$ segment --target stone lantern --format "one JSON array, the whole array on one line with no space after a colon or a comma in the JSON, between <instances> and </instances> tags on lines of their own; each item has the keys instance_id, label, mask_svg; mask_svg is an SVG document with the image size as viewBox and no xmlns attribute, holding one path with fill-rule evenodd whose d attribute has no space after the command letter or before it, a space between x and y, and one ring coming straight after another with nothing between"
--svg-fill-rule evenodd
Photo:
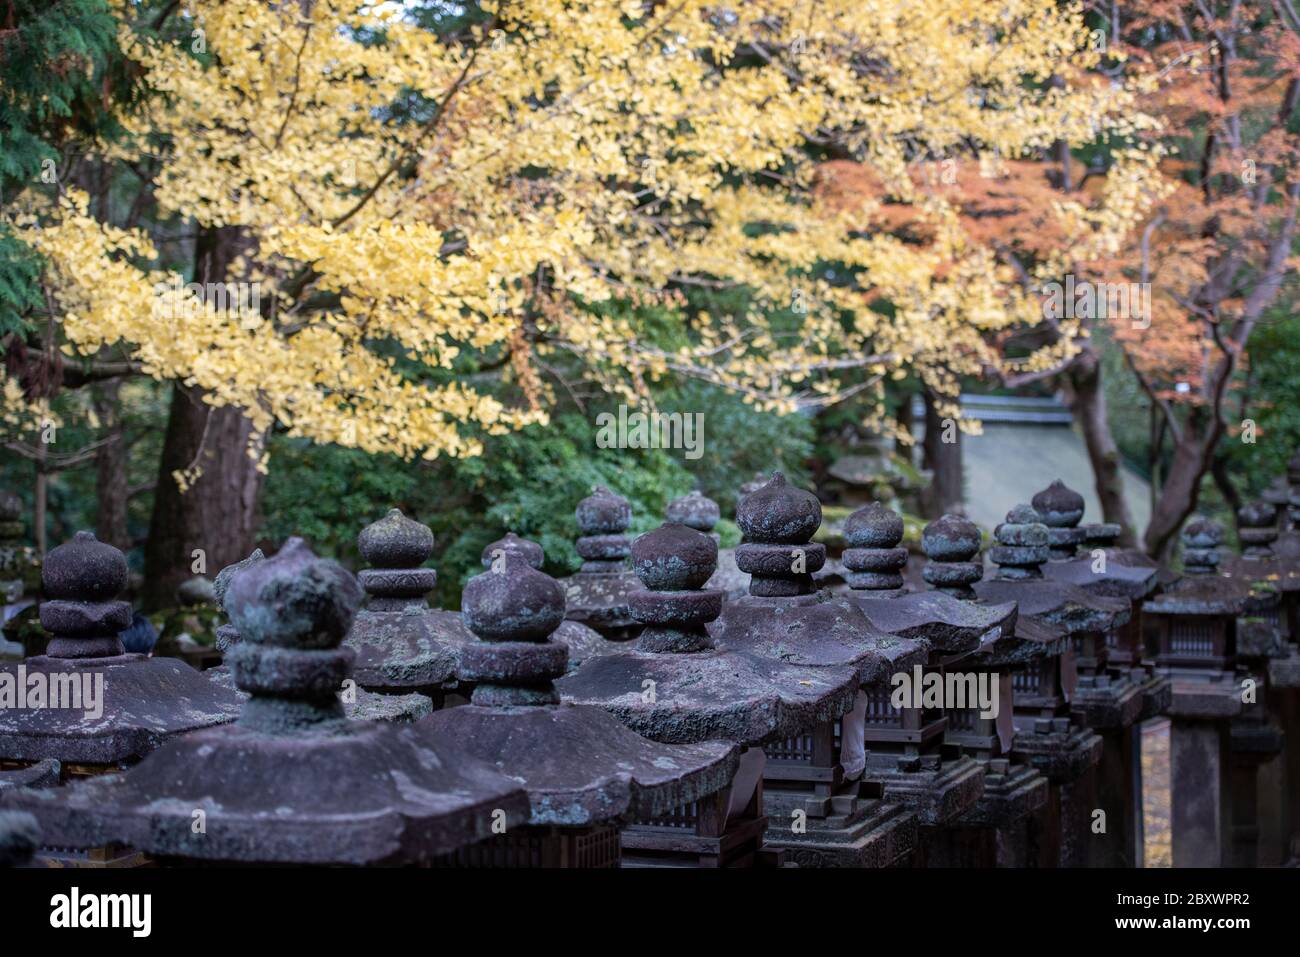
<instances>
[{"instance_id":1,"label":"stone lantern","mask_svg":"<svg viewBox=\"0 0 1300 957\"><path fill-rule=\"evenodd\" d=\"M1096 731L1104 743L1097 775L1108 785L1097 792L1097 806L1106 813L1106 829L1090 841L1092 863L1098 866L1141 867L1144 849L1141 756L1141 723L1167 710L1171 693L1169 681L1144 663L1141 620L1142 603L1154 593L1162 581L1157 565L1112 546L1121 529L1114 524L1080 524L1084 513L1084 498L1058 480L1034 496L1033 505L1047 526L1052 559L1041 567L1044 578L1080 588L1093 595L1127 600L1133 604L1128 619L1103 632L1084 631L1074 635L1077 681L1069 706L1075 721Z\"/></svg>"},{"instance_id":2,"label":"stone lantern","mask_svg":"<svg viewBox=\"0 0 1300 957\"><path fill-rule=\"evenodd\" d=\"M472 637L464 629L458 613L429 607L425 597L437 584L436 570L424 567L435 546L431 530L395 508L360 532L357 547L370 566L357 576L368 597L344 643L356 653L355 679L362 688L384 694L404 694L417 692L431 698L436 708L464 697L455 680L460 650Z\"/></svg>"},{"instance_id":3,"label":"stone lantern","mask_svg":"<svg viewBox=\"0 0 1300 957\"><path fill-rule=\"evenodd\" d=\"M1287 765L1300 760L1300 726L1293 705L1295 686L1287 677L1300 670L1300 658L1290 629L1300 588L1300 559L1278 555L1273 548L1278 536L1276 507L1266 501L1248 503L1237 511L1238 537L1242 546L1242 554L1229 557L1218 566L1222 574L1258 591L1277 590L1279 602L1237 619L1237 648L1239 663L1249 670L1261 687L1243 703L1242 715L1232 721L1230 732L1233 821L1233 862L1235 866L1278 866L1290 856L1292 826L1300 809L1300 773L1290 772ZM1286 760L1276 760L1285 750Z\"/></svg>"},{"instance_id":4,"label":"stone lantern","mask_svg":"<svg viewBox=\"0 0 1300 957\"><path fill-rule=\"evenodd\" d=\"M683 524L710 535L720 545L720 535L713 530L721 516L720 508L716 501L695 490L688 494L673 500L665 510L665 522ZM739 598L748 594L749 575L741 571L736 563L735 548L719 548L717 569L705 588L723 591L726 599Z\"/></svg>"},{"instance_id":5,"label":"stone lantern","mask_svg":"<svg viewBox=\"0 0 1300 957\"><path fill-rule=\"evenodd\" d=\"M339 689L339 697L349 719L413 722L433 710L433 703L429 697L418 693L377 694L359 686L350 678L347 684ZM213 588L215 602L220 611L225 612L225 598L232 581L239 572L266 560L260 547L247 558L224 568L215 577ZM233 670L227 663L203 672L204 676L216 684L238 696L241 701L250 697L237 684ZM218 648L227 656L241 640L237 627L228 622L216 628Z\"/></svg>"},{"instance_id":6,"label":"stone lantern","mask_svg":"<svg viewBox=\"0 0 1300 957\"><path fill-rule=\"evenodd\" d=\"M591 495L579 502L574 512L580 535L576 543L578 554L585 561L578 573L561 581L566 587L566 615L568 619L587 625L612 641L626 641L636 637L641 628L629 609L629 595L639 588L636 578L628 569L629 542L626 533L631 524L631 507L627 500L604 486L595 486Z\"/></svg>"},{"instance_id":7,"label":"stone lantern","mask_svg":"<svg viewBox=\"0 0 1300 957\"><path fill-rule=\"evenodd\" d=\"M52 636L45 653L18 664L0 664L0 771L30 768L45 761L59 762L63 779L100 775L123 770L176 735L232 721L239 711L239 699L178 659L126 654L118 635L131 621L131 605L116 599L126 585L127 567L124 555L111 545L98 542L90 532L78 532L72 540L48 552L41 573L46 599L40 605L40 623ZM50 847L41 856L66 865L121 866L137 862L137 855L125 847L97 846L80 855Z\"/></svg>"},{"instance_id":8,"label":"stone lantern","mask_svg":"<svg viewBox=\"0 0 1300 957\"><path fill-rule=\"evenodd\" d=\"M777 856L764 853L763 839L768 827L763 798L764 745L810 733L822 723L840 718L852 709L861 680L858 667L810 667L718 647L705 626L719 617L724 599L721 591L701 589L716 569L717 545L709 536L684 525L669 524L639 537L631 548L633 567L644 587L629 596L630 610L644 628L633 649L592 659L555 684L565 701L603 706L636 732L657 741L680 744L723 739L744 748L737 777L726 791L624 829L622 837L624 864L683 864L693 866L752 866Z\"/></svg>"},{"instance_id":9,"label":"stone lantern","mask_svg":"<svg viewBox=\"0 0 1300 957\"><path fill-rule=\"evenodd\" d=\"M355 653L340 644L355 615L361 592L352 576L335 563L316 558L300 539L290 539L275 557L246 568L231 580L225 603L242 640L232 647L229 660L238 685L249 694L236 725L202 730L168 744L128 771L59 789L18 792L6 802L37 817L44 841L77 848L115 840L142 849L160 861L354 866L424 864L492 835L494 826L521 828L529 818L529 798L519 783L463 752L456 743L408 725L347 720L336 690L348 677Z\"/></svg>"},{"instance_id":10,"label":"stone lantern","mask_svg":"<svg viewBox=\"0 0 1300 957\"><path fill-rule=\"evenodd\" d=\"M1171 825L1174 867L1220 866L1231 859L1230 806L1230 724L1243 711L1243 678L1237 675L1237 619L1277 607L1280 594L1274 589L1256 589L1252 583L1215 574L1220 561L1221 528L1214 522L1195 516L1182 530L1184 576L1144 604L1144 630L1157 672L1168 677L1172 683L1171 720Z\"/></svg>"},{"instance_id":11,"label":"stone lantern","mask_svg":"<svg viewBox=\"0 0 1300 957\"><path fill-rule=\"evenodd\" d=\"M1022 624L1035 623L1064 633L1068 642L1059 653L1039 657L1015 675L1017 733L1012 755L1044 772L1052 784L1047 819L1058 821L1061 841L1057 863L1063 866L1085 866L1093 855L1093 812L1097 805L1095 768L1101 757L1103 739L1070 716L1078 693L1080 653L1095 670L1097 659L1104 655L1105 633L1125 625L1132 612L1128 599L1103 596L1046 576L1051 546L1050 530L1034 507L1022 504L1011 510L996 532L999 544L990 555L1001 566L997 577L976 587L985 600L1016 600ZM1111 696L1108 680L1090 683L1090 705L1101 703L1110 709L1107 721L1131 724L1142 706L1139 689L1130 686ZM1119 825L1108 820L1107 828Z\"/></svg>"},{"instance_id":12,"label":"stone lantern","mask_svg":"<svg viewBox=\"0 0 1300 957\"><path fill-rule=\"evenodd\" d=\"M738 765L736 746L720 741L665 745L639 736L602 708L561 703L553 682L567 671L568 648L552 638L564 615L564 589L554 579L532 568L523 554L502 549L490 570L470 580L463 592L462 613L469 629L480 639L462 652L461 673L474 687L470 705L439 711L419 724L439 739L457 741L466 751L525 783L532 806L528 825L462 850L447 862L473 866L619 866L619 828L630 821L660 817L680 806L704 801L731 785Z\"/></svg>"},{"instance_id":13,"label":"stone lantern","mask_svg":"<svg viewBox=\"0 0 1300 957\"><path fill-rule=\"evenodd\" d=\"M1012 628L1016 619L1015 604L979 605L956 596L970 594L966 586L980 575L978 566L967 561L978 550L979 538L974 526L955 516L945 516L926 527L921 543L933 561L925 568L926 579L953 591L907 592L902 575L906 560L901 517L882 504L874 503L852 513L845 522L844 566L850 591L846 598L860 609L876 628L902 638L923 641L929 650L924 667L912 666L911 683L939 680L987 643ZM952 831L983 800L986 784L985 767L957 744L954 716L946 707L907 702L895 707L891 685L868 690L865 735L867 762L863 790L902 804L917 814L921 826L920 859L944 852ZM990 851L980 862L992 865L994 855Z\"/></svg>"},{"instance_id":14,"label":"stone lantern","mask_svg":"<svg viewBox=\"0 0 1300 957\"><path fill-rule=\"evenodd\" d=\"M609 640L593 629L576 621L565 620L561 622L551 635L551 640L563 645L568 649L568 670L575 670L590 658L615 651L621 647L620 643ZM541 545L510 532L504 536L485 547L481 556L482 566L487 569L500 568L507 553L517 553L530 568L541 571L545 558Z\"/></svg>"},{"instance_id":15,"label":"stone lantern","mask_svg":"<svg viewBox=\"0 0 1300 957\"><path fill-rule=\"evenodd\" d=\"M792 566L798 565L821 521L821 508L814 495L786 484L778 473L770 483L747 497L738 509L737 521L746 537L741 560L751 567L750 595L727 601L719 618L709 628L719 648L755 654L773 661L816 667L853 667L859 672L859 689L853 711L839 719L820 721L812 729L765 745L764 802L769 818L768 845L782 848L789 859L800 866L892 866L910 858L918 840L916 816L899 804L862 794L861 779L866 766L865 725L869 693L887 691L890 676L925 664L929 650L926 642L880 633L854 603L824 591L792 596L760 594L772 590L769 579L785 582Z\"/></svg>"}]
</instances>

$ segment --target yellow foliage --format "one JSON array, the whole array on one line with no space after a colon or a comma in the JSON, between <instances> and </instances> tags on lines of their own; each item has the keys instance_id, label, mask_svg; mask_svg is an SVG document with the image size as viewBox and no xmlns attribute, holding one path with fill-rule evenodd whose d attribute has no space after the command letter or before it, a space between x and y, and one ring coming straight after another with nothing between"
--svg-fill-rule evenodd
<instances>
[{"instance_id":1,"label":"yellow foliage","mask_svg":"<svg viewBox=\"0 0 1300 957\"><path fill-rule=\"evenodd\" d=\"M774 0L725 8L700 0L646 7L626 0L500 0L491 24L447 41L402 19L397 5L337 0L272 5L259 0L193 0L180 5L204 43L205 56L136 31L131 4L119 4L122 41L160 94L124 120L132 135L121 154L164 161L153 188L162 210L208 227L238 226L249 243L230 280L257 284L268 306L257 314L197 298L163 270L144 235L99 224L75 192L53 207L33 196L17 220L44 257L67 343L88 354L107 344L125 345L151 375L201 386L214 404L244 407L259 430L278 422L297 435L406 456L475 455L479 438L545 419L546 385L531 364L560 349L580 358L604 388L632 397L666 374L698 376L779 411L843 398L847 372L866 369L868 391L910 369L940 391L1003 361L988 337L1041 319L1039 303L927 171L947 157L968 157L992 171L1053 146L1143 133L1155 124L1135 108L1138 87L1099 81L1080 5L1046 0ZM1096 203L1038 210L1060 222L1064 258L1110 256L1158 193L1156 167L1137 156ZM613 299L673 303L665 288L695 283L749 286L755 297L746 316L693 316L691 344L669 351L646 342L635 320L583 307ZM528 401L509 408L469 381L434 384L397 367L396 357L445 371L467 351L505 350ZM835 141L876 184L870 195L834 190L812 146ZM1069 337L1021 364L1046 369L1071 349ZM411 109L408 122L394 122L394 103ZM852 274L827 275L826 261Z\"/></svg>"}]
</instances>

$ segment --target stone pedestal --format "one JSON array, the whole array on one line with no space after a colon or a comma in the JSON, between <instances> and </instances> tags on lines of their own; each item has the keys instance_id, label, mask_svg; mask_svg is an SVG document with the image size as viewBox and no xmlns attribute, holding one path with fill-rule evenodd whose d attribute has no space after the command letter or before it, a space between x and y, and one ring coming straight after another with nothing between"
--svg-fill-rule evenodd
<instances>
[{"instance_id":1,"label":"stone pedestal","mask_svg":"<svg viewBox=\"0 0 1300 957\"><path fill-rule=\"evenodd\" d=\"M1171 818L1173 861L1175 867L1221 867L1228 861L1230 848L1229 817L1229 778L1227 756L1228 745L1226 724L1221 721L1189 721L1175 717L1171 729Z\"/></svg>"}]
</instances>

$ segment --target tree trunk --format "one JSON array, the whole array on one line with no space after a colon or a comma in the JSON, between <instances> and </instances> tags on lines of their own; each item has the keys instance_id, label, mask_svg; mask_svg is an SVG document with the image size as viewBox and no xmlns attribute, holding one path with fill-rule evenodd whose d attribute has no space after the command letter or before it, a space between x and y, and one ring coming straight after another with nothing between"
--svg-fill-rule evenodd
<instances>
[{"instance_id":1,"label":"tree trunk","mask_svg":"<svg viewBox=\"0 0 1300 957\"><path fill-rule=\"evenodd\" d=\"M141 599L148 610L173 605L178 584L200 571L210 577L226 565L246 557L254 546L263 478L249 452L260 453L263 437L255 436L250 421L235 407L214 408L203 401L202 390L175 384L161 458L148 539L145 550L145 580ZM196 282L228 281L232 263L245 241L237 228L204 229L196 242ZM199 468L201 474L182 492L173 473Z\"/></svg>"},{"instance_id":2,"label":"tree trunk","mask_svg":"<svg viewBox=\"0 0 1300 957\"><path fill-rule=\"evenodd\" d=\"M1182 524L1194 511L1198 505L1201 481L1208 468L1209 462L1204 440L1197 435L1187 435L1174 446L1173 455L1144 539L1145 551L1154 558L1164 560L1171 554L1174 540ZM1187 425L1188 432L1192 432L1192 422Z\"/></svg>"},{"instance_id":3,"label":"tree trunk","mask_svg":"<svg viewBox=\"0 0 1300 957\"><path fill-rule=\"evenodd\" d=\"M1120 544L1127 548L1136 545L1136 533L1124 490L1118 449L1109 425L1107 403L1102 383L1100 358L1090 349L1085 349L1070 367L1065 378L1071 393L1072 411L1082 433L1094 476L1095 489L1102 507L1104 522L1119 524L1122 529Z\"/></svg>"},{"instance_id":4,"label":"tree trunk","mask_svg":"<svg viewBox=\"0 0 1300 957\"><path fill-rule=\"evenodd\" d=\"M949 512L964 513L963 498L963 472L961 448L961 433L953 420L939 417L933 393L927 388L924 392L925 410L925 431L923 445L926 467L932 471L931 489L924 499L931 519Z\"/></svg>"},{"instance_id":5,"label":"tree trunk","mask_svg":"<svg viewBox=\"0 0 1300 957\"><path fill-rule=\"evenodd\" d=\"M97 507L95 532L98 539L125 551L131 546L127 522L128 488L128 458L125 431L121 421L118 397L120 388L119 380L111 380L94 386L94 405L103 430L101 438L104 443L96 452L97 481L96 485Z\"/></svg>"},{"instance_id":6,"label":"tree trunk","mask_svg":"<svg viewBox=\"0 0 1300 957\"><path fill-rule=\"evenodd\" d=\"M1244 504L1240 493L1232 479L1228 469L1228 461L1225 455L1216 455L1211 465L1211 473L1218 489L1231 510L1235 521L1235 517Z\"/></svg>"},{"instance_id":7,"label":"tree trunk","mask_svg":"<svg viewBox=\"0 0 1300 957\"><path fill-rule=\"evenodd\" d=\"M173 393L145 555L145 579L142 596L146 608L153 609L174 604L176 589L183 581L200 571L210 577L225 566L246 557L254 545L262 478L247 450L253 433L251 422L234 407L214 408L203 401L201 391L176 384ZM172 475L195 465L202 471L198 478L183 492Z\"/></svg>"}]
</instances>

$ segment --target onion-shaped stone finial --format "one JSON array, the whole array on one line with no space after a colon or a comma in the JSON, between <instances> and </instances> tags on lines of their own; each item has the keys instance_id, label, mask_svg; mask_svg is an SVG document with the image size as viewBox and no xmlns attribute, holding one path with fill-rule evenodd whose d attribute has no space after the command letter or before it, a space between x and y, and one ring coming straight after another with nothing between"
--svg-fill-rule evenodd
<instances>
[{"instance_id":1,"label":"onion-shaped stone finial","mask_svg":"<svg viewBox=\"0 0 1300 957\"><path fill-rule=\"evenodd\" d=\"M519 551L501 551L491 570L473 577L462 591L462 616L466 626L481 640L467 645L461 653L460 678L477 683L471 698L473 704L489 706L535 705L559 703L552 682L567 671L568 647L549 639L565 616L565 596L563 587L551 577L532 568Z\"/></svg>"},{"instance_id":2,"label":"onion-shaped stone finial","mask_svg":"<svg viewBox=\"0 0 1300 957\"><path fill-rule=\"evenodd\" d=\"M364 528L358 536L358 546L362 556L373 566L361 571L358 577L361 586L370 597L367 607L373 611L401 610L409 606L424 607L423 597L436 586L437 574L434 569L420 567L431 556L435 537L426 525L406 517L399 509L393 508L381 519Z\"/></svg>"},{"instance_id":3,"label":"onion-shaped stone finial","mask_svg":"<svg viewBox=\"0 0 1300 957\"><path fill-rule=\"evenodd\" d=\"M1049 559L1049 529L1040 519L1039 513L1030 505L1022 504L1014 507L1007 513L1006 520L996 527L994 534L998 544L990 549L990 557L999 568L997 577L1006 580L1022 580L1042 577L1041 565Z\"/></svg>"},{"instance_id":4,"label":"onion-shaped stone finial","mask_svg":"<svg viewBox=\"0 0 1300 957\"><path fill-rule=\"evenodd\" d=\"M665 517L668 522L682 524L702 532L711 533L721 516L720 508L717 502L703 494L697 489L672 501L666 509Z\"/></svg>"},{"instance_id":5,"label":"onion-shaped stone finial","mask_svg":"<svg viewBox=\"0 0 1300 957\"><path fill-rule=\"evenodd\" d=\"M1181 534L1183 549L1184 572L1193 575L1214 573L1221 559L1219 550L1223 537L1223 531L1218 522L1201 516L1194 516L1184 527Z\"/></svg>"},{"instance_id":6,"label":"onion-shaped stone finial","mask_svg":"<svg viewBox=\"0 0 1300 957\"><path fill-rule=\"evenodd\" d=\"M1272 544L1278 538L1277 519L1277 510L1274 505L1261 501L1255 501L1242 506L1237 512L1238 536L1243 548L1243 553L1253 557L1265 558L1272 556Z\"/></svg>"},{"instance_id":7,"label":"onion-shaped stone finial","mask_svg":"<svg viewBox=\"0 0 1300 957\"><path fill-rule=\"evenodd\" d=\"M497 552L518 553L534 569L541 569L545 559L542 547L535 542L521 537L510 531L503 537L485 547L480 558L485 568L491 568L498 559Z\"/></svg>"},{"instance_id":8,"label":"onion-shaped stone finial","mask_svg":"<svg viewBox=\"0 0 1300 957\"><path fill-rule=\"evenodd\" d=\"M273 558L249 565L231 580L225 598L227 610L242 639L228 655L236 684L251 695L239 720L242 725L273 733L317 725L326 720L345 720L338 692L351 673L354 656L350 650L338 648L353 621L361 600L361 590L353 576L334 561L317 558L300 538L290 538Z\"/></svg>"},{"instance_id":9,"label":"onion-shaped stone finial","mask_svg":"<svg viewBox=\"0 0 1300 957\"><path fill-rule=\"evenodd\" d=\"M1062 480L1056 479L1046 488L1035 494L1031 500L1032 507L1039 514L1041 523L1051 528L1067 528L1077 526L1083 518L1085 507L1085 501L1082 495L1065 485Z\"/></svg>"},{"instance_id":10,"label":"onion-shaped stone finial","mask_svg":"<svg viewBox=\"0 0 1300 957\"><path fill-rule=\"evenodd\" d=\"M1078 546L1090 538L1090 533L1096 530L1092 526L1080 527L1085 509L1085 501L1082 495L1067 486L1058 478L1048 487L1032 496L1032 506L1039 515L1039 521L1047 527L1050 556L1053 560L1067 560L1074 557Z\"/></svg>"},{"instance_id":11,"label":"onion-shaped stone finial","mask_svg":"<svg viewBox=\"0 0 1300 957\"><path fill-rule=\"evenodd\" d=\"M950 513L931 522L923 529L921 543L928 560L921 573L924 580L937 589L958 598L971 598L974 594L970 586L981 579L983 571L980 563L974 560L980 548L980 537L978 527L964 517Z\"/></svg>"},{"instance_id":12,"label":"onion-shaped stone finial","mask_svg":"<svg viewBox=\"0 0 1300 957\"><path fill-rule=\"evenodd\" d=\"M402 569L419 567L431 556L434 545L434 536L428 527L405 516L400 509L392 508L383 518L365 527L358 536L358 547L363 558L373 567Z\"/></svg>"},{"instance_id":13,"label":"onion-shaped stone finial","mask_svg":"<svg viewBox=\"0 0 1300 957\"><path fill-rule=\"evenodd\" d=\"M639 536L632 545L633 568L644 587L629 596L632 616L645 625L637 646L641 652L694 652L713 646L704 626L721 615L722 591L702 589L716 568L718 548L712 537L682 524L666 523L658 529Z\"/></svg>"},{"instance_id":14,"label":"onion-shaped stone finial","mask_svg":"<svg viewBox=\"0 0 1300 957\"><path fill-rule=\"evenodd\" d=\"M215 577L213 583L213 595L217 607L224 612L226 595L231 582L236 575L245 568L265 560L265 555L260 548L256 548L247 558L222 568ZM216 641L218 649L224 653L240 640L238 630L233 624L227 623L216 627Z\"/></svg>"},{"instance_id":15,"label":"onion-shaped stone finial","mask_svg":"<svg viewBox=\"0 0 1300 957\"><path fill-rule=\"evenodd\" d=\"M776 471L765 485L745 496L737 506L737 523L745 537L745 543L736 549L737 567L751 575L750 594L759 597L776 597L808 594L816 589L811 575L825 564L825 546L810 542L822 522L821 504L814 494L789 485L783 473Z\"/></svg>"},{"instance_id":16,"label":"onion-shaped stone finial","mask_svg":"<svg viewBox=\"0 0 1300 957\"><path fill-rule=\"evenodd\" d=\"M625 533L631 523L631 508L629 502L606 487L598 485L594 487L591 495L581 500L574 511L580 533L576 546L577 553L584 559L581 573L617 573L624 570L629 551L629 543Z\"/></svg>"},{"instance_id":17,"label":"onion-shaped stone finial","mask_svg":"<svg viewBox=\"0 0 1300 957\"><path fill-rule=\"evenodd\" d=\"M899 546L905 530L901 516L882 503L872 502L850 514L843 524L843 533L846 546L841 559L848 572L845 577L851 588L873 594L894 593L905 585L901 573L908 559L907 548Z\"/></svg>"},{"instance_id":18,"label":"onion-shaped stone finial","mask_svg":"<svg viewBox=\"0 0 1300 957\"><path fill-rule=\"evenodd\" d=\"M42 570L42 584L47 600L40 605L39 615L42 626L55 636L48 645L46 653L51 658L97 658L123 655L124 649L117 635L131 624L130 603L114 600L127 584L127 562L121 551L107 543L100 543L89 531L78 531L71 540L51 550L45 558Z\"/></svg>"}]
</instances>

